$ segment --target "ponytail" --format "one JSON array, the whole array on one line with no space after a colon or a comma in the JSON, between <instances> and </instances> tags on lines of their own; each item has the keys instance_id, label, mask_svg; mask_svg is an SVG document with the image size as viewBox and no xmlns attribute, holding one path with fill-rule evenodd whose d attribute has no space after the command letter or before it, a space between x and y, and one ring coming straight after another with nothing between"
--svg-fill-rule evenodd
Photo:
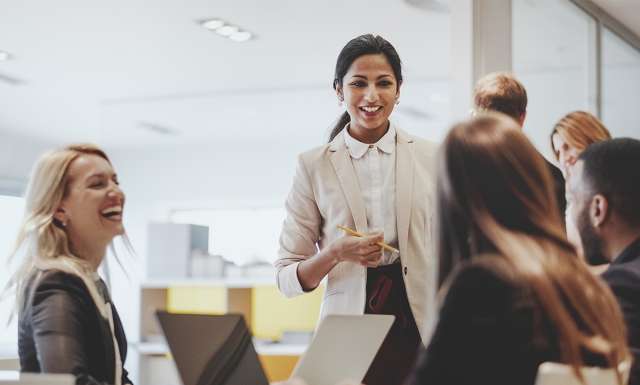
<instances>
[{"instance_id":1,"label":"ponytail","mask_svg":"<svg viewBox=\"0 0 640 385\"><path fill-rule=\"evenodd\" d=\"M350 116L346 110L339 118L330 133L328 142L330 142L334 140L334 139L343 129L350 121Z\"/></svg>"}]
</instances>

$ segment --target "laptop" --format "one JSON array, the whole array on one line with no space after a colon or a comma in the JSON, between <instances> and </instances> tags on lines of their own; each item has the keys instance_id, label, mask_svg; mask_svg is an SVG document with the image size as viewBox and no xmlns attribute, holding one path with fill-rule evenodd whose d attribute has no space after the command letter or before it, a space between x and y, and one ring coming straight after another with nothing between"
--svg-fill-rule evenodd
<instances>
[{"instance_id":1,"label":"laptop","mask_svg":"<svg viewBox=\"0 0 640 385\"><path fill-rule=\"evenodd\" d=\"M269 385L268 380L261 365L251 339L251 335L242 315L233 314L221 315L179 314L157 311L156 314L184 385ZM292 377L302 378L308 385L334 385L340 381L349 380L360 383L365 375L395 318L390 315L329 315L321 323L310 345L295 367Z\"/></svg>"},{"instance_id":2,"label":"laptop","mask_svg":"<svg viewBox=\"0 0 640 385\"><path fill-rule=\"evenodd\" d=\"M185 314L175 314L157 310L156 314L182 381L183 385L270 385L258 359L249 330L242 315L237 314L219 315Z\"/></svg>"},{"instance_id":3,"label":"laptop","mask_svg":"<svg viewBox=\"0 0 640 385\"><path fill-rule=\"evenodd\" d=\"M54 374L48 373L44 374L40 373L22 373L18 371L0 371L0 384L3 385L75 385L76 379L74 375L68 374Z\"/></svg>"},{"instance_id":4,"label":"laptop","mask_svg":"<svg viewBox=\"0 0 640 385\"><path fill-rule=\"evenodd\" d=\"M329 315L323 319L310 345L295 367L291 377L303 379L307 385L335 385L342 382L360 384L367 372L395 319L394 315Z\"/></svg>"}]
</instances>

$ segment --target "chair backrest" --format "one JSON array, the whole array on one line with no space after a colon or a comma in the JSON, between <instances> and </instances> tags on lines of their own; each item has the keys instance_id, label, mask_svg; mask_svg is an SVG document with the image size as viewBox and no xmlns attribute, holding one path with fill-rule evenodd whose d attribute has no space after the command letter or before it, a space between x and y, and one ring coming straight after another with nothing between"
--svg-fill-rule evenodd
<instances>
[{"instance_id":1,"label":"chair backrest","mask_svg":"<svg viewBox=\"0 0 640 385\"><path fill-rule=\"evenodd\" d=\"M571 366L569 365L551 362L544 362L539 366L535 385L619 385L615 369L611 368L587 367L580 368L585 381L584 383L576 376ZM622 375L623 384L627 384L630 368L630 362L624 361L618 367L618 372Z\"/></svg>"},{"instance_id":2,"label":"chair backrest","mask_svg":"<svg viewBox=\"0 0 640 385\"><path fill-rule=\"evenodd\" d=\"M19 359L15 357L4 357L0 358L0 370L3 371L12 370L10 371L16 370L16 371L20 370L20 366Z\"/></svg>"},{"instance_id":3,"label":"chair backrest","mask_svg":"<svg viewBox=\"0 0 640 385\"><path fill-rule=\"evenodd\" d=\"M47 374L25 373L21 373L18 371L0 371L0 385L75 385L75 376L68 374Z\"/></svg>"}]
</instances>

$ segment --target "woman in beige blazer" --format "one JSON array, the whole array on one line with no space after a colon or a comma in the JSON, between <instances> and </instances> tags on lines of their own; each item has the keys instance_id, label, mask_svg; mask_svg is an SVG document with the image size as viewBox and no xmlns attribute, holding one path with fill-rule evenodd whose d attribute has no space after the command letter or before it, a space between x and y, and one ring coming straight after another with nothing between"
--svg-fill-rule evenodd
<instances>
[{"instance_id":1,"label":"woman in beige blazer","mask_svg":"<svg viewBox=\"0 0 640 385\"><path fill-rule=\"evenodd\" d=\"M315 289L326 276L327 285L321 310L321 318L329 314L357 314L370 313L395 314L396 321L365 378L366 384L400 384L412 366L419 343L427 339L435 312L436 259L433 250L432 232L435 146L425 141L413 138L389 121L389 116L398 102L402 76L399 56L391 44L380 36L364 35L351 40L342 50L337 61L334 85L339 101L345 103L347 109L333 131L329 143L300 155L292 189L286 201L287 216L284 222L280 240L279 258L276 262L278 287L285 296L292 297ZM370 235L362 238L348 236L338 229L339 224ZM375 244L381 240L399 249L399 254L384 252Z\"/></svg>"}]
</instances>

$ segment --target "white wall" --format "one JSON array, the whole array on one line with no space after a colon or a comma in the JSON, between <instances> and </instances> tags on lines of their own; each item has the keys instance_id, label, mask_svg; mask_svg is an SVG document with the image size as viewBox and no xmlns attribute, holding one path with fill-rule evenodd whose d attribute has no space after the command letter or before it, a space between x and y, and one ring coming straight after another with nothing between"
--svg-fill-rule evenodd
<instances>
[{"instance_id":1,"label":"white wall","mask_svg":"<svg viewBox=\"0 0 640 385\"><path fill-rule=\"evenodd\" d=\"M151 221L167 220L169 209L183 207L213 207L238 208L250 206L275 207L282 205L289 189L296 164L296 154L314 145L310 143L244 143L204 143L200 145L138 151L124 150L109 151L126 197L124 221L128 233L137 254L135 260L123 255L127 269L133 273L130 279L125 278L118 267L112 263L112 291L131 340L137 340L138 304L131 294L140 280L144 279L144 262L147 257L147 224ZM322 143L324 132L318 132L317 141Z\"/></svg>"},{"instance_id":2,"label":"white wall","mask_svg":"<svg viewBox=\"0 0 640 385\"><path fill-rule=\"evenodd\" d=\"M24 190L32 165L40 154L52 146L51 144L40 140L2 132L0 136L0 195L21 195ZM0 267L0 293L4 288L16 263L9 267L7 263L8 255L13 247L23 212L23 199L15 197L4 197L0 203ZM14 305L14 298L12 294L0 300L0 353L15 352L17 339L16 325L15 320L7 327L6 323Z\"/></svg>"},{"instance_id":3,"label":"white wall","mask_svg":"<svg viewBox=\"0 0 640 385\"><path fill-rule=\"evenodd\" d=\"M53 147L52 143L38 139L17 135L13 133L0 132L0 194L9 194L7 195L21 194L26 186L26 182L31 168L40 154Z\"/></svg>"}]
</instances>

